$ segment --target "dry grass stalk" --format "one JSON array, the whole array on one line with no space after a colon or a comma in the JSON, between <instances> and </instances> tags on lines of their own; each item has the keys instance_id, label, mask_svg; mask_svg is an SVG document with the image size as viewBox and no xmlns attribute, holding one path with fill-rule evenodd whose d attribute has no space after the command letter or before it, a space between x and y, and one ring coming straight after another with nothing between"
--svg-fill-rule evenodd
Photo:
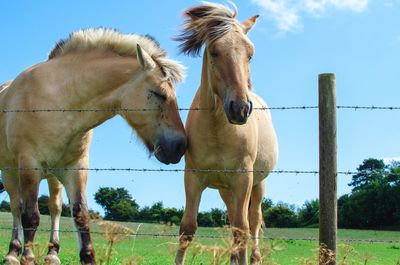
<instances>
[{"instance_id":1,"label":"dry grass stalk","mask_svg":"<svg viewBox=\"0 0 400 265\"><path fill-rule=\"evenodd\" d=\"M370 264L369 261L373 260L373 256L369 254L366 254L359 256L356 250L351 246L347 244L341 244L338 246L340 249L340 253L342 253L340 260L337 260L337 265L355 265L353 264L361 265L365 265ZM318 260L316 257L312 258L300 258L299 260L300 264L305 265L326 265L333 261L335 256L333 252L325 247L322 247L315 250L315 251L319 256ZM327 259L321 259L321 255L326 255ZM359 259L358 261L355 259Z\"/></svg>"},{"instance_id":2,"label":"dry grass stalk","mask_svg":"<svg viewBox=\"0 0 400 265\"><path fill-rule=\"evenodd\" d=\"M336 260L336 253L334 252L330 249L324 244L321 244L319 250L319 265L328 265L333 264Z\"/></svg>"},{"instance_id":3,"label":"dry grass stalk","mask_svg":"<svg viewBox=\"0 0 400 265\"><path fill-rule=\"evenodd\" d=\"M244 248L247 241L249 241L249 235L246 231L242 231L238 229L233 229L234 233L238 233L239 235L237 239L237 245L233 245L232 237L228 234L231 230L230 226L226 226L226 232L219 230L217 238L220 238L220 245L207 245L195 241L190 244L189 248L190 252L187 254L191 255L187 257L187 264L200 264L221 265L230 264L230 257L232 253L237 253L239 250ZM278 265L271 260L272 253L276 250L282 250L281 246L275 245L273 241L270 246L266 244L260 245L260 252L262 253L263 259L261 264L266 265ZM175 253L176 249L177 243L171 243L170 253ZM211 257L211 260L206 260L205 257Z\"/></svg>"},{"instance_id":4,"label":"dry grass stalk","mask_svg":"<svg viewBox=\"0 0 400 265\"><path fill-rule=\"evenodd\" d=\"M34 247L33 250L35 257L35 264L39 265L43 265L45 264L44 261L46 255L47 249L47 244L34 243Z\"/></svg>"},{"instance_id":5,"label":"dry grass stalk","mask_svg":"<svg viewBox=\"0 0 400 265\"><path fill-rule=\"evenodd\" d=\"M99 222L98 224L101 229L103 230L105 239L108 242L107 247L105 252L106 254L106 265L109 265L111 260L113 249L115 244L122 241L128 237L133 234L132 230L122 225L116 223L110 222ZM105 259L100 259L100 264L103 264L104 260Z\"/></svg>"}]
</instances>

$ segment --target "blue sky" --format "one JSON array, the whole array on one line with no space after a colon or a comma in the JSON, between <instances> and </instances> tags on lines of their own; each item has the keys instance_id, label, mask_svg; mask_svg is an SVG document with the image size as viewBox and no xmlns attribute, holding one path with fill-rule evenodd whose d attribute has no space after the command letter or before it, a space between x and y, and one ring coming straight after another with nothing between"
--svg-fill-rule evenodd
<instances>
[{"instance_id":1,"label":"blue sky","mask_svg":"<svg viewBox=\"0 0 400 265\"><path fill-rule=\"evenodd\" d=\"M400 106L400 0L250 0L238 0L239 19L244 20L256 14L263 15L249 36L257 48L251 64L254 89L271 107L317 105L317 78L319 73L332 72L337 74L337 105ZM186 57L178 53L177 44L171 38L178 33L182 21L181 14L184 9L200 3L196 1L161 0L137 1L83 1L73 0L55 4L51 1L0 1L0 8L0 83L12 79L28 66L46 60L47 54L58 39L67 37L70 32L82 28L101 26L115 28L123 32L153 35L169 53L170 57L182 61L188 68L188 79L177 87L178 102L180 107L189 107L199 83L202 58ZM354 171L363 159L371 157L391 159L400 157L400 134L399 111L338 110L338 170ZM277 111L272 112L280 146L280 157L276 169L291 170L318 170L318 110ZM181 208L184 204L183 173L172 173L90 172L87 191L89 207L100 211L92 196L101 186L126 187L141 206L162 200L165 206ZM120 118L114 118L95 129L90 155L90 167L166 168L184 168L184 163L165 167L153 157L149 159L147 153L127 124ZM266 196L274 200L300 205L305 201L318 197L318 175L301 175L273 174L268 177ZM201 211L216 207L225 208L216 190L207 190L202 196ZM339 176L338 195L349 192L350 176ZM47 193L47 185L42 183L40 193ZM182 111L181 116L185 121L187 113Z\"/></svg>"}]
</instances>

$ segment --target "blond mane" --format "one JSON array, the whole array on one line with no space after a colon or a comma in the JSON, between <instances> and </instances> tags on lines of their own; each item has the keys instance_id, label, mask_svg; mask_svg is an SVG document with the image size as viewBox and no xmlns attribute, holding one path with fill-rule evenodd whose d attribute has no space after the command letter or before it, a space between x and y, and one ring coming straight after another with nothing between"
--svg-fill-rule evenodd
<instances>
[{"instance_id":1,"label":"blond mane","mask_svg":"<svg viewBox=\"0 0 400 265\"><path fill-rule=\"evenodd\" d=\"M71 33L68 39L58 41L50 53L48 58L51 59L62 56L75 50L81 50L100 49L112 51L122 56L136 56L136 47L138 43L153 59L157 63L168 80L173 83L182 82L185 76L184 66L178 62L168 58L165 50L161 48L157 42L149 36L145 36L133 34L123 34L113 29L99 28L90 28Z\"/></svg>"},{"instance_id":2,"label":"blond mane","mask_svg":"<svg viewBox=\"0 0 400 265\"><path fill-rule=\"evenodd\" d=\"M175 38L175 40L181 42L179 46L182 53L195 56L198 56L203 45L207 42L211 43L224 35L232 29L234 25L238 23L236 19L237 13L237 7L232 2L228 2L232 5L233 9L225 5L202 1L203 5L191 8L184 11L184 16L186 19L183 25L182 33Z\"/></svg>"}]
</instances>

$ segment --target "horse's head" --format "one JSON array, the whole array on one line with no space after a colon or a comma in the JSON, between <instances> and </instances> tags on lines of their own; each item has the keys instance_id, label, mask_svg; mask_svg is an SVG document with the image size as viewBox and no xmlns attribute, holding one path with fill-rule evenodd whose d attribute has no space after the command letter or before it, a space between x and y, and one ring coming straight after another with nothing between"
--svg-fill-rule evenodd
<instances>
[{"instance_id":1,"label":"horse's head","mask_svg":"<svg viewBox=\"0 0 400 265\"><path fill-rule=\"evenodd\" d=\"M214 92L223 102L225 112L229 121L234 124L245 124L252 111L252 103L248 94L251 88L250 73L250 61L254 52L254 47L246 35L248 28L238 24L233 26L229 32L213 42L206 45L205 54L208 67L208 75L211 86ZM254 25L256 17L252 19Z\"/></svg>"},{"instance_id":2,"label":"horse's head","mask_svg":"<svg viewBox=\"0 0 400 265\"><path fill-rule=\"evenodd\" d=\"M137 59L140 69L137 78L127 83L122 96L121 105L122 109L134 108L140 110L131 112L123 110L121 114L135 130L150 151L154 153L157 159L161 162L166 164L173 163L178 163L186 150L187 142L185 131L179 114L175 92L172 83L174 78L169 77L155 60L144 50L138 44L137 49ZM173 61L166 59L166 63L174 63ZM180 68L176 63L175 67ZM183 69L174 69L180 71Z\"/></svg>"},{"instance_id":3,"label":"horse's head","mask_svg":"<svg viewBox=\"0 0 400 265\"><path fill-rule=\"evenodd\" d=\"M212 89L215 95L222 101L226 115L229 121L234 124L245 124L252 111L252 103L249 96L249 90L251 90L250 71L250 61L254 52L254 47L247 35L256 22L258 16L255 16L242 23L236 20L237 10L233 11L227 7L222 5L208 3L205 5L192 8L185 11L185 16L189 19L185 22L183 33L176 39L182 42L181 46L183 53L198 55L202 45L205 44L203 73L206 71L208 84Z\"/></svg>"}]
</instances>

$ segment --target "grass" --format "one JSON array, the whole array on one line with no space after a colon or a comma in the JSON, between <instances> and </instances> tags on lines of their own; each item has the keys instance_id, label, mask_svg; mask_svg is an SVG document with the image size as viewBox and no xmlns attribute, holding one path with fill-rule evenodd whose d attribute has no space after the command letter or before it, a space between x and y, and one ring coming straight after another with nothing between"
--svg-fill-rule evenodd
<instances>
[{"instance_id":1,"label":"grass","mask_svg":"<svg viewBox=\"0 0 400 265\"><path fill-rule=\"evenodd\" d=\"M97 256L98 264L111 265L127 264L131 265L144 264L149 265L172 264L177 246L177 238L159 235L177 235L179 228L175 226L171 226L152 224L124 223L117 224L99 223L93 223L91 226L92 236ZM400 243L383 243L353 242L347 243L339 241L338 248L338 265L400 265ZM262 240L262 249L265 264L272 265L317 265L318 242L314 240ZM227 264L229 259L230 231L226 228L199 228L197 237L189 249L186 260L186 264L219 264ZM400 240L400 232L353 230L338 230L338 239L381 240ZM60 258L63 264L79 264L76 239L75 233L65 233L60 233L61 243ZM301 239L318 237L318 229L283 229L271 228L264 231L264 236L271 238L294 238ZM11 232L11 215L7 213L0 213L0 256L4 256L7 250ZM47 243L50 232L44 231L37 231L35 243L35 251L39 264L43 261L47 250ZM73 230L72 220L68 218L61 218L61 230ZM42 215L40 229L47 230L50 226L50 218ZM160 236L133 236L128 234L132 232L137 232L141 234L157 234ZM221 236L217 239L208 238L204 236ZM121 232L117 237L113 231Z\"/></svg>"}]
</instances>

